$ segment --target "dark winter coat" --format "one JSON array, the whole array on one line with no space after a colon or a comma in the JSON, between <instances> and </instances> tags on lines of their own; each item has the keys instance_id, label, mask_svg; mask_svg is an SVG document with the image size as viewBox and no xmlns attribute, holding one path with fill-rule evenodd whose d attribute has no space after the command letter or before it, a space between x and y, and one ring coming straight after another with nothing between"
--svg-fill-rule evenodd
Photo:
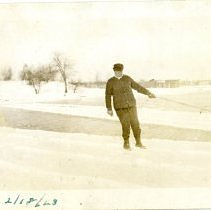
<instances>
[{"instance_id":1,"label":"dark winter coat","mask_svg":"<svg viewBox=\"0 0 211 210\"><path fill-rule=\"evenodd\" d=\"M110 78L107 82L106 86L105 97L106 105L107 109L112 109L111 98L113 95L113 101L114 109L116 109L132 107L136 106L136 102L132 89L134 89L140 93L147 95L151 94L150 93L147 89L143 87L134 81L133 79L126 75L123 75L121 79L119 79L115 77Z\"/></svg>"}]
</instances>

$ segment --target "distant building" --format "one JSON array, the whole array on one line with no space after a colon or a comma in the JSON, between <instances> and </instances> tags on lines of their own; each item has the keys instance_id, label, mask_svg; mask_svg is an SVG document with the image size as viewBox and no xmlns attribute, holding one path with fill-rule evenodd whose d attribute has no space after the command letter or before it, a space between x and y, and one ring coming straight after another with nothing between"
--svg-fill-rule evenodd
<instances>
[{"instance_id":1,"label":"distant building","mask_svg":"<svg viewBox=\"0 0 211 210\"><path fill-rule=\"evenodd\" d=\"M175 88L180 86L180 80L165 80L165 87L170 88Z\"/></svg>"},{"instance_id":2,"label":"distant building","mask_svg":"<svg viewBox=\"0 0 211 210\"><path fill-rule=\"evenodd\" d=\"M152 79L148 81L145 80L141 80L140 79L139 84L145 87L146 88L175 88L183 86L203 85L211 85L211 80L194 80L196 81L184 80L175 79L169 80L158 80ZM105 88L106 86L106 82L104 81L96 81L94 82L75 82L78 84L71 83L71 84L84 87L93 88Z\"/></svg>"},{"instance_id":3,"label":"distant building","mask_svg":"<svg viewBox=\"0 0 211 210\"><path fill-rule=\"evenodd\" d=\"M152 79L148 81L141 80L139 83L145 87L148 88L170 88L179 87L180 85L180 81L178 80L158 80Z\"/></svg>"},{"instance_id":4,"label":"distant building","mask_svg":"<svg viewBox=\"0 0 211 210\"><path fill-rule=\"evenodd\" d=\"M159 82L160 81L154 80L156 79L152 79L148 81L142 80L140 81L139 84L147 88L150 88L162 86Z\"/></svg>"},{"instance_id":5,"label":"distant building","mask_svg":"<svg viewBox=\"0 0 211 210\"><path fill-rule=\"evenodd\" d=\"M160 88L164 88L165 86L165 80L157 80L157 84L156 87Z\"/></svg>"},{"instance_id":6,"label":"distant building","mask_svg":"<svg viewBox=\"0 0 211 210\"><path fill-rule=\"evenodd\" d=\"M210 85L211 83L211 81L209 80L200 80L199 82L198 80L198 85Z\"/></svg>"},{"instance_id":7,"label":"distant building","mask_svg":"<svg viewBox=\"0 0 211 210\"><path fill-rule=\"evenodd\" d=\"M150 81L149 79L148 86L149 87L157 87L157 81L155 79L151 79Z\"/></svg>"}]
</instances>

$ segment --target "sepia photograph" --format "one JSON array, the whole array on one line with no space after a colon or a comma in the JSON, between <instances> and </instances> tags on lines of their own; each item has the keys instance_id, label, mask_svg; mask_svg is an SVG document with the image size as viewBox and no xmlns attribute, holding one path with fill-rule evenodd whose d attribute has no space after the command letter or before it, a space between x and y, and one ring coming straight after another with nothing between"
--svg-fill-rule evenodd
<instances>
[{"instance_id":1,"label":"sepia photograph","mask_svg":"<svg viewBox=\"0 0 211 210\"><path fill-rule=\"evenodd\" d=\"M79 210L180 209L211 209L211 1L177 0L144 1L80 1L0 2L0 209L42 209Z\"/></svg>"}]
</instances>

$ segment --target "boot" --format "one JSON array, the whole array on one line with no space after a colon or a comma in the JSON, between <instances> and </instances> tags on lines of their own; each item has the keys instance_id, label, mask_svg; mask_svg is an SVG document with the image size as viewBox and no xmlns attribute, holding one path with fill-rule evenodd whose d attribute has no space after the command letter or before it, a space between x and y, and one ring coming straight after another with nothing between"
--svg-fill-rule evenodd
<instances>
[{"instance_id":1,"label":"boot","mask_svg":"<svg viewBox=\"0 0 211 210\"><path fill-rule=\"evenodd\" d=\"M140 139L136 139L136 145L134 146L141 148L147 148L142 144Z\"/></svg>"},{"instance_id":2,"label":"boot","mask_svg":"<svg viewBox=\"0 0 211 210\"><path fill-rule=\"evenodd\" d=\"M124 143L123 148L127 150L131 150L129 142L129 140L124 140Z\"/></svg>"}]
</instances>

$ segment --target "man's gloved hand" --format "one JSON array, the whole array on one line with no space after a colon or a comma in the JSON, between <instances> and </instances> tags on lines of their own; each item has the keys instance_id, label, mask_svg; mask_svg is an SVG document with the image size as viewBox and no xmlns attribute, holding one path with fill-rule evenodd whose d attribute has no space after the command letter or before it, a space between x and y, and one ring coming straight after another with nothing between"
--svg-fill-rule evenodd
<instances>
[{"instance_id":1,"label":"man's gloved hand","mask_svg":"<svg viewBox=\"0 0 211 210\"><path fill-rule=\"evenodd\" d=\"M107 113L108 115L113 116L113 111L111 109L107 109Z\"/></svg>"},{"instance_id":2,"label":"man's gloved hand","mask_svg":"<svg viewBox=\"0 0 211 210\"><path fill-rule=\"evenodd\" d=\"M149 93L148 96L150 98L156 98L156 97L153 93Z\"/></svg>"}]
</instances>

